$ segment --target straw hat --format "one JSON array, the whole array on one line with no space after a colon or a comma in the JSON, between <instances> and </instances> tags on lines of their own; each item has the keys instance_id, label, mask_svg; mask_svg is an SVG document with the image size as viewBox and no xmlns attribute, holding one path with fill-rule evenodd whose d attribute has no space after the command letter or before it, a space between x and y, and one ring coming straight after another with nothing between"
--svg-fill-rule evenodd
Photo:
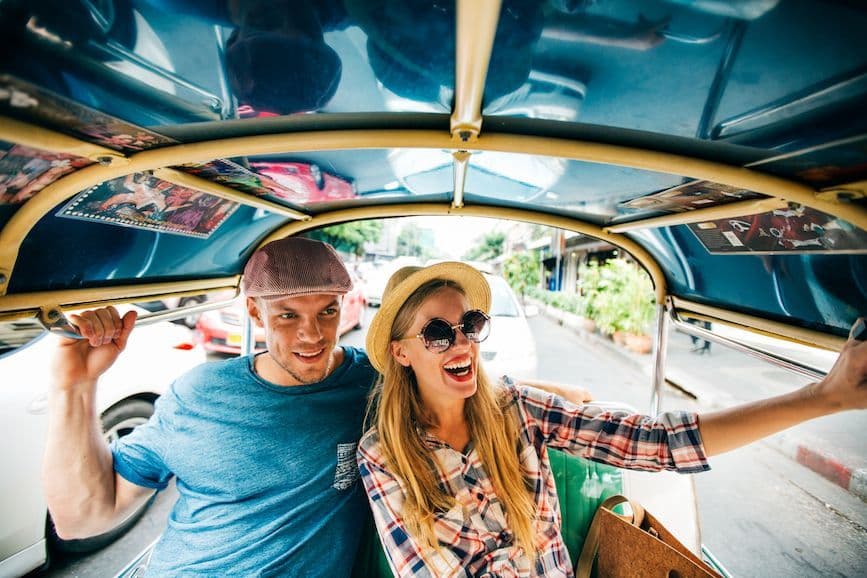
<instances>
[{"instance_id":1,"label":"straw hat","mask_svg":"<svg viewBox=\"0 0 867 578\"><path fill-rule=\"evenodd\" d=\"M380 373L384 371L390 350L391 332L394 321L400 309L410 296L420 287L430 281L438 279L452 281L462 288L472 309L479 309L487 313L490 309L491 295L489 284L481 273L471 266L458 262L443 262L428 267L408 266L397 270L390 278L383 293L381 307L374 317L369 327L366 340L366 350L371 363Z\"/></svg>"}]
</instances>

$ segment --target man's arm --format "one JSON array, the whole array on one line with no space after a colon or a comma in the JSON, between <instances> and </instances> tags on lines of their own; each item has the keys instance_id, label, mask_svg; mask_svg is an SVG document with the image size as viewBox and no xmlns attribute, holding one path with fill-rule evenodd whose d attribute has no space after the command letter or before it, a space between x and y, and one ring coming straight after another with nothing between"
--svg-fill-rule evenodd
<instances>
[{"instance_id":1,"label":"man's arm","mask_svg":"<svg viewBox=\"0 0 867 578\"><path fill-rule=\"evenodd\" d=\"M46 450L43 465L43 486L46 498L58 535L64 539L84 538L104 532L121 521L152 494L153 490L132 484L115 474L111 454L103 437L96 407L96 381L114 362L125 347L136 318L135 312L129 312L122 319L113 307L70 316L85 340L62 339L58 346L53 369L53 382L49 395L49 421Z\"/></svg>"},{"instance_id":2,"label":"man's arm","mask_svg":"<svg viewBox=\"0 0 867 578\"><path fill-rule=\"evenodd\" d=\"M830 372L822 381L810 384L794 392L728 409L700 415L699 427L707 456L719 454L742 446L810 419L849 409L867 409L867 341L860 341L850 338Z\"/></svg>"},{"instance_id":3,"label":"man's arm","mask_svg":"<svg viewBox=\"0 0 867 578\"><path fill-rule=\"evenodd\" d=\"M579 405L587 403L593 400L592 394L587 390L580 387L568 384L532 379L520 379L516 382L520 386L526 386L533 387L558 396L574 404Z\"/></svg>"}]
</instances>

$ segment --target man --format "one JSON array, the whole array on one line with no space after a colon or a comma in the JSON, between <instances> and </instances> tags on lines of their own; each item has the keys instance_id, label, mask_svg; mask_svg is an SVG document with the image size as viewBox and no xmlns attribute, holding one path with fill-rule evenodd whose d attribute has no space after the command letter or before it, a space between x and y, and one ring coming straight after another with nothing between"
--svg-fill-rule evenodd
<instances>
[{"instance_id":1,"label":"man","mask_svg":"<svg viewBox=\"0 0 867 578\"><path fill-rule=\"evenodd\" d=\"M356 481L355 450L361 433L366 397L376 375L362 350L336 346L341 298L353 284L338 254L327 244L301 238L287 238L268 244L253 255L244 270L243 285L250 317L265 330L267 351L259 355L206 364L179 378L158 401L153 419L110 447L103 441L94 402L97 379L111 365L124 348L135 321L134 311L121 318L112 307L70 317L86 340L62 340L55 364L55 383L50 396L49 436L43 476L46 499L59 536L69 539L98 534L115 525L176 475L179 498L150 561L152 575L223 575L340 576L349 574L357 547L358 521L368 514L364 495Z\"/></svg>"}]
</instances>

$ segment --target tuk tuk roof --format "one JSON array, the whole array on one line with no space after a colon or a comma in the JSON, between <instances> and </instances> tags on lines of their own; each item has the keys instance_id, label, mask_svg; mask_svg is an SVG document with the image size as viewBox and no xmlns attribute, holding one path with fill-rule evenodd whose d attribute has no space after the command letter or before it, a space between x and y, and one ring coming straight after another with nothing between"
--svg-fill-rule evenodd
<instances>
[{"instance_id":1,"label":"tuk tuk roof","mask_svg":"<svg viewBox=\"0 0 867 578\"><path fill-rule=\"evenodd\" d=\"M605 240L630 252L651 272L660 301L670 295L679 309L834 348L867 303L867 13L859 3L761 0L722 3L708 0L570 2L566 0L351 0L264 2L8 2L0 4L2 54L0 80L0 315L29 315L40 309L235 286L248 256L265 240L333 223L388 216L442 214L517 219L563 227Z\"/></svg>"}]
</instances>

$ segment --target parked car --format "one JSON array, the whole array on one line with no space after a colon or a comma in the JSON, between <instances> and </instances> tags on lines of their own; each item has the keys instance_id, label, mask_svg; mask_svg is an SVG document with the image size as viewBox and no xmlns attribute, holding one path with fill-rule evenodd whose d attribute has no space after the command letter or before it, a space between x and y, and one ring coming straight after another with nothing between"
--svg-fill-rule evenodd
<instances>
[{"instance_id":1,"label":"parked car","mask_svg":"<svg viewBox=\"0 0 867 578\"><path fill-rule=\"evenodd\" d=\"M0 528L0 576L18 576L45 564L50 550L85 552L103 547L127 531L145 510L145 506L109 532L89 539L65 541L54 535L41 489L40 475L46 437L47 393L51 379L50 362L56 339L31 319L0 323L0 418L5 434L0 454L4 475L0 477L0 509L3 513ZM177 376L205 361L205 351L194 343L190 329L175 324L163 322L136 329L131 336L126 351L100 381L97 398L105 437L109 440L126 435L137 425L145 422L153 412L154 401Z\"/></svg>"},{"instance_id":2,"label":"parked car","mask_svg":"<svg viewBox=\"0 0 867 578\"><path fill-rule=\"evenodd\" d=\"M517 378L536 378L537 362L536 344L524 311L512 289L502 277L494 275L486 275L491 289L492 297L490 314L491 318L491 332L488 338L480 344L481 357L488 375L494 378L507 375Z\"/></svg>"},{"instance_id":3,"label":"parked car","mask_svg":"<svg viewBox=\"0 0 867 578\"><path fill-rule=\"evenodd\" d=\"M241 352L243 325L247 318L245 300L243 296L234 300L231 305L223 308L204 312L199 316L195 326L196 330L196 340L210 353L237 354ZM360 285L356 282L352 290L344 296L341 306L341 320L337 335L342 335L353 329L360 329L365 322L367 304ZM255 339L254 352L260 352L266 348L264 330L253 324L253 335Z\"/></svg>"}]
</instances>

